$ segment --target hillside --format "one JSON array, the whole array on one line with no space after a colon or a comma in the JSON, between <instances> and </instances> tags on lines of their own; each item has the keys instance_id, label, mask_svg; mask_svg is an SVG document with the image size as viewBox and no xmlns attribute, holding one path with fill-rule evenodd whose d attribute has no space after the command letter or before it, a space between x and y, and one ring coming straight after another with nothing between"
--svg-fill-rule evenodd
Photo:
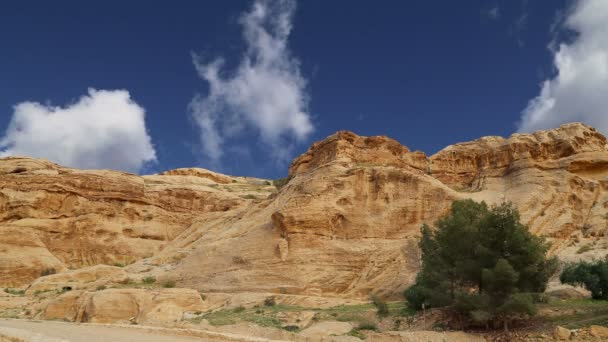
<instances>
[{"instance_id":1,"label":"hillside","mask_svg":"<svg viewBox=\"0 0 608 342\"><path fill-rule=\"evenodd\" d=\"M145 177L108 170L76 170L41 160L11 157L0 161L0 287L26 288L26 297L0 299L3 307L30 307L30 316L104 322L134 319L145 322L181 321L183 312L203 311L233 305L260 303L272 293L280 302L316 307L363 301L371 292L386 298L400 298L400 293L413 281L419 265L417 244L420 226L444 215L453 200L468 198L495 203L511 201L519 208L523 220L535 234L544 235L553 243L551 252L565 261L604 255L608 249L608 140L593 128L576 122L551 130L501 137L484 137L474 141L451 145L431 156L412 150L385 136L364 137L343 130L315 144L291 163L288 183L279 189L268 180L223 175L202 169L179 169ZM157 284L175 283L176 289L152 289L137 284L152 276ZM109 312L118 305L116 295L126 300L125 313ZM41 296L52 289L63 293L69 288L69 293Z\"/></svg>"}]
</instances>

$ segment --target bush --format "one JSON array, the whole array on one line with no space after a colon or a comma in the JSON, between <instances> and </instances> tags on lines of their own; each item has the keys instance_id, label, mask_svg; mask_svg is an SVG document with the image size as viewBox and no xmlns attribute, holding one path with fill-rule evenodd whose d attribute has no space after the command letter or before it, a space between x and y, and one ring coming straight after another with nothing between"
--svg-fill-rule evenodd
<instances>
[{"instance_id":1,"label":"bush","mask_svg":"<svg viewBox=\"0 0 608 342\"><path fill-rule=\"evenodd\" d=\"M96 290L99 291L105 290L107 287L105 285L101 285L97 287Z\"/></svg>"},{"instance_id":2,"label":"bush","mask_svg":"<svg viewBox=\"0 0 608 342\"><path fill-rule=\"evenodd\" d=\"M592 298L608 300L608 255L606 259L590 262L585 262L585 261L567 265L560 276L560 281L563 283L575 286L583 286L592 293Z\"/></svg>"},{"instance_id":3,"label":"bush","mask_svg":"<svg viewBox=\"0 0 608 342\"><path fill-rule=\"evenodd\" d=\"M234 314L235 313L240 313L244 311L245 311L245 307L241 306L239 306L233 309Z\"/></svg>"},{"instance_id":4,"label":"bush","mask_svg":"<svg viewBox=\"0 0 608 342\"><path fill-rule=\"evenodd\" d=\"M48 268L41 271L41 277L44 276L46 276L56 274L56 270L53 268Z\"/></svg>"},{"instance_id":5,"label":"bush","mask_svg":"<svg viewBox=\"0 0 608 342\"><path fill-rule=\"evenodd\" d=\"M389 315L389 311L388 306L384 301L377 296L372 294L371 299L371 300L374 305L377 309L377 315L380 317L385 317Z\"/></svg>"},{"instance_id":6,"label":"bush","mask_svg":"<svg viewBox=\"0 0 608 342\"><path fill-rule=\"evenodd\" d=\"M148 276L142 279L142 283L147 284L152 284L156 282L156 278L152 276Z\"/></svg>"},{"instance_id":7,"label":"bush","mask_svg":"<svg viewBox=\"0 0 608 342\"><path fill-rule=\"evenodd\" d=\"M264 305L269 307L277 305L276 304L276 302L275 297L267 297L264 301Z\"/></svg>"},{"instance_id":8,"label":"bush","mask_svg":"<svg viewBox=\"0 0 608 342\"><path fill-rule=\"evenodd\" d=\"M25 290L17 289L7 288L3 291L9 294L15 295L22 296L25 294Z\"/></svg>"},{"instance_id":9,"label":"bush","mask_svg":"<svg viewBox=\"0 0 608 342\"><path fill-rule=\"evenodd\" d=\"M164 282L162 286L165 288L174 288L176 286L176 282L172 280L168 280Z\"/></svg>"},{"instance_id":10,"label":"bush","mask_svg":"<svg viewBox=\"0 0 608 342\"><path fill-rule=\"evenodd\" d=\"M583 245L585 246L581 246L577 251L576 254L582 254L593 249L590 245Z\"/></svg>"},{"instance_id":11,"label":"bush","mask_svg":"<svg viewBox=\"0 0 608 342\"><path fill-rule=\"evenodd\" d=\"M273 180L273 185L279 190L287 184L291 179L291 177L289 176L287 177L281 178Z\"/></svg>"},{"instance_id":12,"label":"bush","mask_svg":"<svg viewBox=\"0 0 608 342\"><path fill-rule=\"evenodd\" d=\"M297 332L299 329L299 327L295 325L289 325L282 327L284 330L292 332Z\"/></svg>"},{"instance_id":13,"label":"bush","mask_svg":"<svg viewBox=\"0 0 608 342\"><path fill-rule=\"evenodd\" d=\"M508 323L515 319L531 316L535 314L535 294L544 292L548 279L557 269L557 259L546 257L549 246L543 238L531 234L526 226L520 223L519 212L510 204L506 203L490 208L484 202L478 203L471 200L454 201L450 214L436 222L434 231L425 224L421 229L422 236L419 243L422 256L422 267L414 285L404 292L409 306L418 310L424 307L448 307L475 325L502 324L506 331Z\"/></svg>"},{"instance_id":14,"label":"bush","mask_svg":"<svg viewBox=\"0 0 608 342\"><path fill-rule=\"evenodd\" d=\"M371 322L362 322L357 326L356 330L360 330L359 331L363 330L378 331L378 329L377 325Z\"/></svg>"}]
</instances>

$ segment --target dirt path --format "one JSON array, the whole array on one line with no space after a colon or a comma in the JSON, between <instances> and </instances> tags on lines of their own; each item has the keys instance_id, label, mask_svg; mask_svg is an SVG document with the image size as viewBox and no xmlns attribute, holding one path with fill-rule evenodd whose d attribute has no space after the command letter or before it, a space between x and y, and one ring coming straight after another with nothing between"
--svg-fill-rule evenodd
<instances>
[{"instance_id":1,"label":"dirt path","mask_svg":"<svg viewBox=\"0 0 608 342\"><path fill-rule=\"evenodd\" d=\"M206 338L172 335L162 331L150 331L146 329L114 326L79 324L47 321L36 321L10 320L0 319L0 341L2 341L1 335L5 335L26 341L55 342L133 342L141 341L150 342L185 342L200 341L215 342L220 340Z\"/></svg>"}]
</instances>

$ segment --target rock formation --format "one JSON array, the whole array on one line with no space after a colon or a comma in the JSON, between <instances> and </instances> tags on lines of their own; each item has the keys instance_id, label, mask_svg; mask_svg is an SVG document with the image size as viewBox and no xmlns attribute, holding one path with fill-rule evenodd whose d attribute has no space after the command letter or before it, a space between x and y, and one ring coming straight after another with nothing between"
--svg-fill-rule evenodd
<instances>
[{"instance_id":1,"label":"rock formation","mask_svg":"<svg viewBox=\"0 0 608 342\"><path fill-rule=\"evenodd\" d=\"M186 169L174 170L165 174L142 177L121 172L104 170L94 171L66 168L47 161L24 158L11 157L0 160L0 261L0 286L18 286L26 284L46 273L53 273L95 264L125 265L145 257L151 257L186 229L198 215L208 212L225 212L244 205L258 196L266 197L274 187L257 179L224 176L200 169Z\"/></svg>"},{"instance_id":2,"label":"rock formation","mask_svg":"<svg viewBox=\"0 0 608 342\"><path fill-rule=\"evenodd\" d=\"M592 128L581 124L567 124L556 129L528 134L515 134L509 138L489 137L450 146L430 157L421 152L414 152L389 137L365 137L342 131L312 145L309 150L293 161L289 171L289 182L279 190L264 180L226 176L200 169L181 169L143 177L112 171L84 171L66 168L48 162L24 158L9 158L0 161L0 286L26 285L50 267L58 271L98 264L131 263L123 269L133 280L148 276L207 293L267 293L364 299L372 292L387 297L396 296L413 281L419 265L417 242L421 223L431 223L448 211L453 200L467 198L495 203L512 200L519 209L523 219L534 233L546 236L553 243L552 252L566 260L604 255L608 244L608 150L606 138ZM49 278L35 282L32 287L59 287L65 280ZM576 254L584 246L589 246L587 252ZM92 285L77 287L90 292Z\"/></svg>"}]
</instances>

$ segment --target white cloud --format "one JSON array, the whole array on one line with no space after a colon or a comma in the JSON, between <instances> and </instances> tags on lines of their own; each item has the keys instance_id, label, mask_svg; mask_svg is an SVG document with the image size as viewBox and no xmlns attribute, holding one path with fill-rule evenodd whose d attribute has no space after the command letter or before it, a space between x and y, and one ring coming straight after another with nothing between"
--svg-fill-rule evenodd
<instances>
[{"instance_id":1,"label":"white cloud","mask_svg":"<svg viewBox=\"0 0 608 342\"><path fill-rule=\"evenodd\" d=\"M553 78L546 80L542 83L540 95L530 101L527 107L522 113L519 130L525 132L555 127L566 122L580 121L596 127L604 133L608 133L608 0L579 0L574 5L564 22L562 28L574 31L577 35L571 42L550 45L554 54L554 63L557 73Z\"/></svg>"},{"instance_id":2,"label":"white cloud","mask_svg":"<svg viewBox=\"0 0 608 342\"><path fill-rule=\"evenodd\" d=\"M192 56L199 76L210 84L207 96L197 96L191 101L189 109L201 132L201 139L204 154L213 162L218 163L222 157L224 146L246 130L253 130L271 150L274 158L281 160L288 158L293 144L305 138L314 130L310 115L307 111L308 97L306 91L306 80L300 73L298 60L292 57L287 45L296 5L294 0L282 0L276 1L256 0L249 12L243 14L240 19L247 48L236 70L225 78L222 74L223 59L219 58L207 64L197 56Z\"/></svg>"},{"instance_id":3,"label":"white cloud","mask_svg":"<svg viewBox=\"0 0 608 342\"><path fill-rule=\"evenodd\" d=\"M496 5L494 6L488 10L486 14L489 19L493 20L497 20L500 18L501 14L500 9L498 6L499 5Z\"/></svg>"},{"instance_id":4,"label":"white cloud","mask_svg":"<svg viewBox=\"0 0 608 342\"><path fill-rule=\"evenodd\" d=\"M0 157L15 155L22 155L40 158L45 158L66 166L91 169L107 168L135 172L139 171L146 162L156 161L155 151L146 130L144 109L132 100L127 90L100 90L88 89L88 95L83 96L75 103L62 107L55 107L34 102L23 102L15 105L13 116L4 136L0 140Z\"/></svg>"}]
</instances>

